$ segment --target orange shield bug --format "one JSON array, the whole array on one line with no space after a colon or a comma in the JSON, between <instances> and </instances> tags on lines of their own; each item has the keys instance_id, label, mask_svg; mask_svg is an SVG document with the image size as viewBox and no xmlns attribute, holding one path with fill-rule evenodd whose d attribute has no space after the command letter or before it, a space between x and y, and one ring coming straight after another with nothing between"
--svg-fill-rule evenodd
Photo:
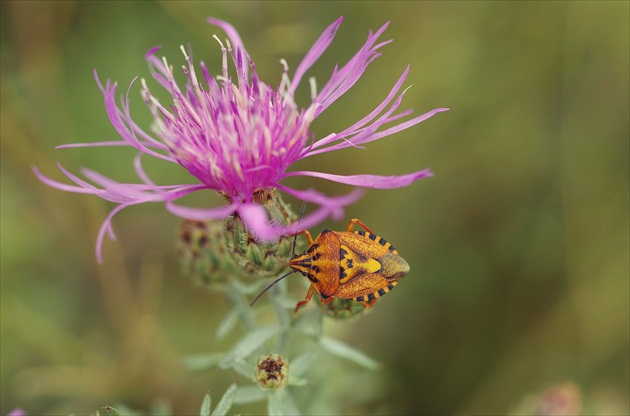
<instances>
[{"instance_id":1,"label":"orange shield bug","mask_svg":"<svg viewBox=\"0 0 630 416\"><path fill-rule=\"evenodd\" d=\"M261 292L251 304L276 283L294 272L299 272L310 280L311 284L304 300L297 303L295 311L309 302L315 290L319 293L323 304L332 301L334 297L354 300L362 303L365 308L371 308L378 298L389 292L409 271L409 266L389 242L373 233L360 219L352 219L345 231L338 232L325 229L314 241L308 229L296 234L305 234L309 246L307 250L301 254L293 256L289 263L291 271L279 278ZM353 231L356 223L366 230Z\"/></svg>"}]
</instances>

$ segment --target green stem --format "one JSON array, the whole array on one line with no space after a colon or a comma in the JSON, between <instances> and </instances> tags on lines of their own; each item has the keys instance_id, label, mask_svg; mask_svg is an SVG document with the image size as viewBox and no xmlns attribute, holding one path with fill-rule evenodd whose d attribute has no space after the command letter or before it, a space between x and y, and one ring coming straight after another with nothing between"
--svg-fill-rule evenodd
<instances>
[{"instance_id":1,"label":"green stem","mask_svg":"<svg viewBox=\"0 0 630 416\"><path fill-rule=\"evenodd\" d=\"M239 290L237 290L231 282L230 285L230 290L228 290L228 295L233 304L235 305L238 311L243 324L248 332L251 331L257 327L247 299Z\"/></svg>"},{"instance_id":2,"label":"green stem","mask_svg":"<svg viewBox=\"0 0 630 416\"><path fill-rule=\"evenodd\" d=\"M274 351L278 353L284 353L288 348L291 326L291 320L290 313L282 303L279 296L283 296L283 292L286 292L286 286L285 282L281 282L281 287L275 288L274 289L271 295L272 302L275 310L280 330L276 343Z\"/></svg>"}]
</instances>

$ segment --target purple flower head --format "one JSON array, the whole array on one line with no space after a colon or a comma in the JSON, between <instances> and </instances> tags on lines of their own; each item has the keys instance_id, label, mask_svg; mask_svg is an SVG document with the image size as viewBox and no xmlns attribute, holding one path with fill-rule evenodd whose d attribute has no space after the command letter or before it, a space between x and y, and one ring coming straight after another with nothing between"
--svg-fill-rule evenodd
<instances>
[{"instance_id":1,"label":"purple flower head","mask_svg":"<svg viewBox=\"0 0 630 416\"><path fill-rule=\"evenodd\" d=\"M141 129L130 116L129 92L116 104L116 84L109 81L103 86L95 72L97 82L104 96L107 114L123 141L63 145L59 147L115 146L119 145L135 147L139 152L133 166L142 183L132 184L119 183L86 168L81 171L91 184L58 167L75 185L68 185L50 179L34 168L35 173L46 184L65 191L94 194L117 204L105 220L99 233L96 249L99 262L103 237L107 234L114 239L110 221L116 213L129 206L146 202L164 202L167 209L178 216L195 220L215 220L237 213L252 233L261 240L270 240L297 231L294 225L271 224L255 195L262 191L276 188L304 201L317 205L318 209L301 219L300 228L309 228L329 217L340 219L345 206L353 203L363 194L359 188L343 196L330 197L312 189L302 190L293 189L281 184L284 178L292 176L309 176L360 187L386 189L406 186L418 179L432 175L428 169L400 176L358 175L345 176L313 171L287 171L292 164L303 158L350 147L357 147L408 128L448 109L438 108L419 116L402 121L412 110L397 112L405 91L400 90L410 70L408 66L384 100L369 114L343 131L315 139L310 130L311 123L325 110L357 82L369 64L381 54L377 51L391 40L376 43L388 24L374 33L370 32L364 46L344 65L335 67L329 80L318 92L314 80L310 80L311 104L303 109L295 104L294 95L305 74L331 43L341 22L342 17L328 27L308 52L291 77L286 62L279 86L274 88L259 79L252 61L235 29L230 24L210 17L209 22L223 29L230 40L224 43L215 35L222 52L222 73L213 77L202 61L197 72L188 51L181 47L186 63L182 68L188 81L182 90L174 80L174 68L155 55L160 48L151 48L146 55L152 77L172 95L173 103L165 107L151 93L144 79L140 81L142 96L154 119L150 132ZM179 164L199 181L191 184L157 185L148 176L140 163L143 154ZM183 196L204 189L216 190L226 197L226 206L203 209L180 206L174 202ZM229 61L235 66L236 81L229 74Z\"/></svg>"}]
</instances>

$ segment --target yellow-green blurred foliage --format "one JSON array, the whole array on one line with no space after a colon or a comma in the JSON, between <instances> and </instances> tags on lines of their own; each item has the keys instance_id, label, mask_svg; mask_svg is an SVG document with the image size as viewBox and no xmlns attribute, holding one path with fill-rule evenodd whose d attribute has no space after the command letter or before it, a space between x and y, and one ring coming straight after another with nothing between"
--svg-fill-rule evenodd
<instances>
[{"instance_id":1,"label":"yellow-green blurred foliage","mask_svg":"<svg viewBox=\"0 0 630 416\"><path fill-rule=\"evenodd\" d=\"M430 166L436 176L395 191L372 191L347 211L393 243L411 266L411 273L365 317L352 322L328 323L327 330L385 364L380 373L360 373L369 389L340 398L348 412L416 414L494 414L517 410L527 398L566 382L580 398L582 412L589 414L627 414L629 384L628 165L629 63L628 2L157 2L3 1L2 6L2 166L2 390L2 414L19 405L31 414L87 413L116 402L147 411L157 403L169 403L175 414L196 413L207 389L217 398L237 376L230 372L189 373L180 364L184 355L225 350L236 338L215 342L214 332L228 305L221 295L201 292L180 275L173 241L179 221L157 204L126 209L113 220L119 241L105 243L104 264L97 265L94 254L96 232L112 205L92 196L64 193L41 184L30 171L33 164L55 179L62 179L54 163L58 161L75 173L84 165L120 180L133 180L133 150L121 148L53 150L58 144L116 139L91 71L117 81L122 94L134 76L149 77L143 55L151 46L164 45L163 53L176 68L184 62L178 45L191 43L195 57L216 70L221 55L212 33L222 33L205 22L210 15L230 21L239 31L263 79L277 86L283 56L293 69L323 29L341 14L346 18L332 46L311 72L322 87L335 62L345 62L361 45L369 30L391 21L385 37L394 39L356 87L312 127L319 137L352 124L382 100L408 62L412 67L405 103L419 113L444 105L452 110L382 142L306 160L296 167L342 174L363 173L400 174ZM184 183L190 179L183 170L147 160L150 174L162 183ZM149 120L136 85L131 91L132 113L144 127ZM329 193L348 191L342 186L296 179L298 187L316 186ZM291 285L297 299L305 292L294 280ZM308 102L307 86L299 97ZM346 222L325 225L344 228ZM343 364L349 374L357 369Z\"/></svg>"}]
</instances>

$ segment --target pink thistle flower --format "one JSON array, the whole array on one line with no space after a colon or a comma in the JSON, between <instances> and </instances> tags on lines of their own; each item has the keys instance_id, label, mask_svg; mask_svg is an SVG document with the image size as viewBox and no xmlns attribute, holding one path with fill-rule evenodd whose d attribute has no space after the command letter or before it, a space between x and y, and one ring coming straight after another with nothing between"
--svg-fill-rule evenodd
<instances>
[{"instance_id":1,"label":"pink thistle flower","mask_svg":"<svg viewBox=\"0 0 630 416\"><path fill-rule=\"evenodd\" d=\"M296 232L295 225L271 224L264 210L255 200L255 194L262 190L276 188L306 202L314 203L320 207L300 221L300 228L309 228L330 217L338 219L343 215L343 208L359 199L363 192L359 188L343 196L327 196L313 189L297 190L280 184L285 177L309 176L363 188L389 189L406 186L419 179L433 175L428 168L398 177L363 174L345 176L313 171L287 171L292 164L303 158L350 147L358 147L406 129L448 109L440 108L401 122L412 110L397 112L405 91L400 91L409 71L407 67L384 100L369 114L343 131L314 139L309 127L314 120L357 82L370 63L381 54L377 51L392 40L377 42L387 24L374 33L370 32L365 43L345 65L335 67L330 78L320 91L316 91L314 80L310 80L312 102L307 108L299 108L294 101L294 95L305 74L332 42L342 18L330 25L310 49L291 77L286 62L279 86L275 89L259 79L252 61L235 29L224 21L210 18L209 22L223 29L229 38L225 46L215 34L222 51L222 74L213 78L202 61L199 77L188 52L182 47L186 64L182 68L189 81L182 90L175 81L173 67L155 55L160 47L151 48L145 55L153 78L172 95L173 104L165 108L151 93L143 78L141 94L154 119L150 134L140 128L130 116L129 92L116 104L116 83L106 82L104 86L95 74L96 81L104 96L107 114L123 141L71 144L58 147L132 146L139 151L133 166L142 183L132 184L120 183L88 169L81 170L91 184L72 174L59 165L59 169L75 184L69 185L49 179L34 166L33 171L44 183L64 191L93 194L118 204L109 214L101 227L96 244L97 257L100 263L102 243L105 235L115 238L111 225L112 217L126 207L147 202L163 202L169 211L181 217L196 220L216 220L237 213L251 232L260 240L272 240L283 234ZM145 154L181 165L200 182L191 184L157 185L148 176L141 165L141 156ZM180 206L174 202L181 197L205 189L215 190L226 197L227 205L204 209ZM236 68L236 83L228 73L229 59Z\"/></svg>"}]
</instances>

